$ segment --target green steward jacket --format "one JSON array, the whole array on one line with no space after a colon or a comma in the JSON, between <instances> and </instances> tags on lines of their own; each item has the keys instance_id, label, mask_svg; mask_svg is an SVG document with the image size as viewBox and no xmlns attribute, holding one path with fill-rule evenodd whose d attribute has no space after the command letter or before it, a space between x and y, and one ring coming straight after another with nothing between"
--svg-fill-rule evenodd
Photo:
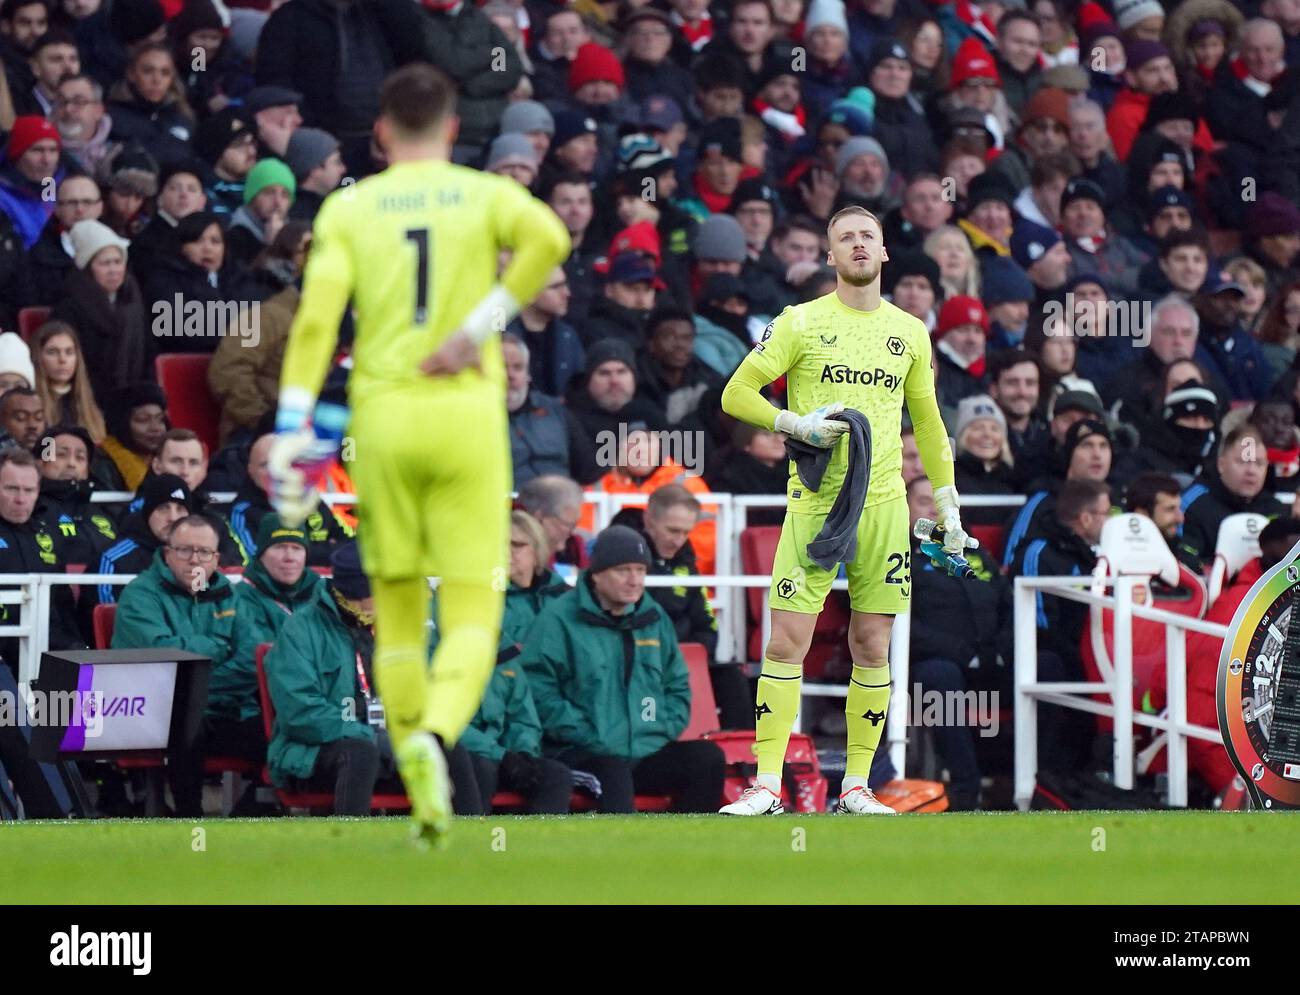
<instances>
[{"instance_id":1,"label":"green steward jacket","mask_svg":"<svg viewBox=\"0 0 1300 995\"><path fill-rule=\"evenodd\" d=\"M276 716L267 760L275 784L286 787L290 778L309 778L313 772L321 745L345 738L375 739L375 732L367 723L367 708L357 677L355 646L350 632L325 584L318 584L313 598L285 621L274 646L264 659L268 685Z\"/></svg>"},{"instance_id":2,"label":"green steward jacket","mask_svg":"<svg viewBox=\"0 0 1300 995\"><path fill-rule=\"evenodd\" d=\"M576 587L547 605L528 634L521 658L544 730L543 746L551 755L572 747L632 761L646 757L677 739L688 723L691 704L688 675L671 622L661 607L647 593L626 613L617 617L603 610L595 599L588 573L582 572Z\"/></svg>"}]
</instances>

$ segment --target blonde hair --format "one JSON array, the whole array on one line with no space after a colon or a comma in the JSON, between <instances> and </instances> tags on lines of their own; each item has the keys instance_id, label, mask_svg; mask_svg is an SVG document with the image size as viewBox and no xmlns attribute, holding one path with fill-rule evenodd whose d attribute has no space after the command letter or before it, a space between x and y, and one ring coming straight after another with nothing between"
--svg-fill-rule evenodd
<instances>
[{"instance_id":1,"label":"blonde hair","mask_svg":"<svg viewBox=\"0 0 1300 995\"><path fill-rule=\"evenodd\" d=\"M922 248L925 254L938 263L937 253L939 242L945 237L954 237L959 242L967 263L966 275L960 283L953 283L941 273L941 284L947 298L962 295L980 297L980 277L979 266L970 244L962 230L952 225L943 225L936 229L923 241Z\"/></svg>"},{"instance_id":2,"label":"blonde hair","mask_svg":"<svg viewBox=\"0 0 1300 995\"><path fill-rule=\"evenodd\" d=\"M1008 467L1014 467L1014 458L1010 448L1007 430L1002 429L1002 441L998 459ZM967 445L967 439L974 425L974 421L984 420L997 421L990 418L988 419L975 419L960 432L956 440L957 450L959 454L970 451Z\"/></svg>"},{"instance_id":3,"label":"blonde hair","mask_svg":"<svg viewBox=\"0 0 1300 995\"><path fill-rule=\"evenodd\" d=\"M1262 266L1248 257L1238 257L1227 264L1224 269L1237 282L1249 283L1256 287L1265 287L1267 283L1267 275Z\"/></svg>"},{"instance_id":4,"label":"blonde hair","mask_svg":"<svg viewBox=\"0 0 1300 995\"><path fill-rule=\"evenodd\" d=\"M30 346L36 381L34 387L42 402L47 427L52 428L64 423L64 397L70 397L73 410L73 421L87 431L97 446L108 435L103 414L96 401L85 367L84 357L76 330L68 323L56 320L46 322L38 328ZM50 340L61 335L69 336L73 344L76 362L70 393L66 395L56 393L42 366L41 353Z\"/></svg>"},{"instance_id":5,"label":"blonde hair","mask_svg":"<svg viewBox=\"0 0 1300 995\"><path fill-rule=\"evenodd\" d=\"M512 530L516 528L521 530L533 548L536 562L534 570L534 577L538 576L546 569L546 565L550 557L550 546L542 526L535 518L526 511L515 510L510 513L510 522Z\"/></svg>"}]
</instances>

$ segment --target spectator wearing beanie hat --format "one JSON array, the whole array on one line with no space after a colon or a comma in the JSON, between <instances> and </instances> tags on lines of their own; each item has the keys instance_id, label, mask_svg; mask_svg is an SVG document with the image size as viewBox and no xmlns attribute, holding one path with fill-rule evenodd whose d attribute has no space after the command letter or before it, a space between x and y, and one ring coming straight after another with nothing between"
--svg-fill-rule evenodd
<instances>
[{"instance_id":1,"label":"spectator wearing beanie hat","mask_svg":"<svg viewBox=\"0 0 1300 995\"><path fill-rule=\"evenodd\" d=\"M1004 174L987 171L972 178L968 185L965 216L957 221L957 225L967 237L975 251L991 250L995 256L1006 256L1009 251L1009 243L1014 224L1016 193L1011 183Z\"/></svg>"},{"instance_id":2,"label":"spectator wearing beanie hat","mask_svg":"<svg viewBox=\"0 0 1300 995\"><path fill-rule=\"evenodd\" d=\"M100 447L113 462L115 473L109 490L137 490L149 471L151 459L157 452L170 425L167 415L167 397L155 383L140 381L119 387L105 395L104 412L108 433Z\"/></svg>"},{"instance_id":3,"label":"spectator wearing beanie hat","mask_svg":"<svg viewBox=\"0 0 1300 995\"><path fill-rule=\"evenodd\" d=\"M205 164L196 158L169 163L161 172L158 183L158 193L154 215L131 243L131 263L133 271L143 284L159 260L171 256L180 250L175 231L178 222L190 214L205 210L206 200L203 184L203 177L207 171Z\"/></svg>"},{"instance_id":4,"label":"spectator wearing beanie hat","mask_svg":"<svg viewBox=\"0 0 1300 995\"><path fill-rule=\"evenodd\" d=\"M289 141L285 161L296 179L296 191L288 215L289 219L313 222L327 195L339 188L348 170L342 158L339 141L327 132L316 128L304 127L295 130Z\"/></svg>"},{"instance_id":5,"label":"spectator wearing beanie hat","mask_svg":"<svg viewBox=\"0 0 1300 995\"><path fill-rule=\"evenodd\" d=\"M501 119L500 134L516 133L524 135L532 145L538 162L545 160L556 131L555 121L550 111L542 104L532 100L515 101L508 105Z\"/></svg>"},{"instance_id":6,"label":"spectator wearing beanie hat","mask_svg":"<svg viewBox=\"0 0 1300 995\"><path fill-rule=\"evenodd\" d=\"M66 321L76 330L80 341L85 369L96 397L106 399L122 385L147 377L151 371L151 358L142 293L134 277L127 269L129 243L99 221L83 220L74 224L69 234L74 250L75 267L67 276L62 297L51 311L50 320Z\"/></svg>"},{"instance_id":7,"label":"spectator wearing beanie hat","mask_svg":"<svg viewBox=\"0 0 1300 995\"><path fill-rule=\"evenodd\" d=\"M13 332L0 333L0 395L15 387L33 389L36 385L36 377L30 349L24 340Z\"/></svg>"},{"instance_id":8,"label":"spectator wearing beanie hat","mask_svg":"<svg viewBox=\"0 0 1300 995\"><path fill-rule=\"evenodd\" d=\"M750 104L751 110L762 120L769 171L776 175L784 175L797 151L797 143L804 137L809 121L801 100L801 76L788 65L772 62L765 65L757 80L758 90Z\"/></svg>"},{"instance_id":9,"label":"spectator wearing beanie hat","mask_svg":"<svg viewBox=\"0 0 1300 995\"><path fill-rule=\"evenodd\" d=\"M1024 106L1014 140L992 164L989 171L1004 174L1018 191L1031 184L1033 166L1042 157L1067 151L1069 142L1069 96L1065 91L1052 88L1040 88Z\"/></svg>"},{"instance_id":10,"label":"spectator wearing beanie hat","mask_svg":"<svg viewBox=\"0 0 1300 995\"><path fill-rule=\"evenodd\" d=\"M498 25L475 4L443 0L424 0L417 10L422 8L420 40L426 53L423 58L446 73L457 85L456 113L460 123L453 158L458 163L478 162L489 140L496 132L509 98L522 77L524 70L519 51Z\"/></svg>"},{"instance_id":11,"label":"spectator wearing beanie hat","mask_svg":"<svg viewBox=\"0 0 1300 995\"><path fill-rule=\"evenodd\" d=\"M1165 19L1164 9L1157 0L1115 0L1114 7L1116 21L1125 41L1160 41Z\"/></svg>"},{"instance_id":12,"label":"spectator wearing beanie hat","mask_svg":"<svg viewBox=\"0 0 1300 995\"><path fill-rule=\"evenodd\" d=\"M250 171L245 182L244 203L232 216L227 237L228 256L234 261L248 267L262 250L272 243L285 221L296 194L297 184L293 171L282 160L272 158L260 160Z\"/></svg>"},{"instance_id":13,"label":"spectator wearing beanie hat","mask_svg":"<svg viewBox=\"0 0 1300 995\"><path fill-rule=\"evenodd\" d=\"M985 116L986 123L993 114L997 95L1003 84L997 64L984 44L977 37L967 37L961 43L953 57L951 76L949 82L950 100L953 106L973 108ZM1001 133L1000 125L994 132L995 140Z\"/></svg>"},{"instance_id":14,"label":"spectator wearing beanie hat","mask_svg":"<svg viewBox=\"0 0 1300 995\"><path fill-rule=\"evenodd\" d=\"M651 560L647 541L633 529L615 524L597 536L590 567L580 575L576 588L552 601L531 630L519 662L527 676L542 724L544 752L563 763L594 774L601 782L600 811L607 813L633 813L636 792L670 792L677 811L711 812L717 809L726 762L718 745L704 741L676 742L689 718L689 682L672 622L661 606L645 592L645 575ZM638 702L652 699L659 703L654 722L630 721ZM628 645L636 650L630 658L624 654Z\"/></svg>"},{"instance_id":15,"label":"spectator wearing beanie hat","mask_svg":"<svg viewBox=\"0 0 1300 995\"><path fill-rule=\"evenodd\" d=\"M669 152L641 131L623 136L617 151L617 172L611 187L618 219L629 226L626 230L650 228L655 244L653 253L672 302L683 307L690 306L689 247L696 221L674 201L677 188L676 160ZM627 246L619 246L617 236L609 251L611 257ZM670 303L661 297L659 304Z\"/></svg>"},{"instance_id":16,"label":"spectator wearing beanie hat","mask_svg":"<svg viewBox=\"0 0 1300 995\"><path fill-rule=\"evenodd\" d=\"M892 258L883 271L882 290L896 306L924 322L928 330L934 330L938 319L937 311L943 297L940 269L936 261L921 249L917 248L902 252Z\"/></svg>"},{"instance_id":17,"label":"spectator wearing beanie hat","mask_svg":"<svg viewBox=\"0 0 1300 995\"><path fill-rule=\"evenodd\" d=\"M957 416L953 438L954 472L959 493L982 495L1007 495L1016 493L1013 457L1010 449L1005 415L994 400L985 393L967 396L957 406ZM969 513L972 525L1001 525L1006 519L1005 509L995 508L972 508Z\"/></svg>"},{"instance_id":18,"label":"spectator wearing beanie hat","mask_svg":"<svg viewBox=\"0 0 1300 995\"><path fill-rule=\"evenodd\" d=\"M849 55L849 30L844 0L812 0L804 18L803 41L809 56L807 66L800 78L803 106L810 122L824 119L832 106L851 92L853 88L863 86L865 82Z\"/></svg>"},{"instance_id":19,"label":"spectator wearing beanie hat","mask_svg":"<svg viewBox=\"0 0 1300 995\"><path fill-rule=\"evenodd\" d=\"M53 178L57 184L64 175L60 162L62 140L56 127L44 118L35 116L20 116L14 120L5 151L5 163L0 172L0 213L7 215L28 251L35 242L55 209L53 199L45 196L47 179Z\"/></svg>"},{"instance_id":20,"label":"spectator wearing beanie hat","mask_svg":"<svg viewBox=\"0 0 1300 995\"><path fill-rule=\"evenodd\" d=\"M633 121L638 115L631 113L630 104L622 98L627 80L620 59L609 49L595 42L588 42L579 48L570 65L567 83L571 101L577 109L593 115L601 124L616 123L622 120Z\"/></svg>"},{"instance_id":21,"label":"spectator wearing beanie hat","mask_svg":"<svg viewBox=\"0 0 1300 995\"><path fill-rule=\"evenodd\" d=\"M171 474L150 475L142 481L138 489L139 509L126 515L118 532L120 538L103 552L95 572L105 574L139 574L146 570L154 559L157 550L165 546L169 530L176 521L197 512L194 496L181 477ZM98 604L114 604L123 592L123 587L105 584L96 588Z\"/></svg>"},{"instance_id":22,"label":"spectator wearing beanie hat","mask_svg":"<svg viewBox=\"0 0 1300 995\"><path fill-rule=\"evenodd\" d=\"M1243 15L1229 0L1196 0L1176 5L1166 23L1162 37L1173 53L1176 66L1181 70L1193 69L1203 87L1208 87L1213 83L1217 70L1238 47L1240 29L1245 20Z\"/></svg>"},{"instance_id":23,"label":"spectator wearing beanie hat","mask_svg":"<svg viewBox=\"0 0 1300 995\"><path fill-rule=\"evenodd\" d=\"M947 299L940 309L937 324L932 333L937 359L936 391L941 404L953 408L965 398L983 392L982 384L985 362L985 347L989 323L988 317L983 305L978 298L962 295Z\"/></svg>"},{"instance_id":24,"label":"spectator wearing beanie hat","mask_svg":"<svg viewBox=\"0 0 1300 995\"><path fill-rule=\"evenodd\" d=\"M223 216L232 215L243 203L244 182L249 172L257 162L257 144L255 135L237 108L227 108L206 118L198 126L194 143L196 155L210 167L210 173L204 177L204 187L209 210Z\"/></svg>"},{"instance_id":25,"label":"spectator wearing beanie hat","mask_svg":"<svg viewBox=\"0 0 1300 995\"><path fill-rule=\"evenodd\" d=\"M846 95L834 101L830 106L822 124L838 125L847 133L844 137L853 137L870 136L874 126L875 94L866 86L857 86L850 89Z\"/></svg>"},{"instance_id":26,"label":"spectator wearing beanie hat","mask_svg":"<svg viewBox=\"0 0 1300 995\"><path fill-rule=\"evenodd\" d=\"M1265 271L1270 297L1300 277L1300 208L1276 192L1270 191L1262 194L1247 212L1244 233L1244 247L1246 255L1261 265Z\"/></svg>"},{"instance_id":27,"label":"spectator wearing beanie hat","mask_svg":"<svg viewBox=\"0 0 1300 995\"><path fill-rule=\"evenodd\" d=\"M875 213L872 203L878 206L889 188L890 172L889 158L880 142L873 137L863 136L849 139L838 150L835 161L835 176L840 185L840 196L867 208Z\"/></svg>"},{"instance_id":28,"label":"spectator wearing beanie hat","mask_svg":"<svg viewBox=\"0 0 1300 995\"><path fill-rule=\"evenodd\" d=\"M1023 269L1038 291L1037 303L1044 301L1065 284L1070 275L1072 264L1071 256L1059 233L1054 230L1026 221L1021 221L1015 226L1010 245L1012 259Z\"/></svg>"},{"instance_id":29,"label":"spectator wearing beanie hat","mask_svg":"<svg viewBox=\"0 0 1300 995\"><path fill-rule=\"evenodd\" d=\"M1003 349L1018 349L1022 347L1027 327L1031 303L1036 297L1034 285L1011 257L995 256L983 258L981 265L981 296L990 316L990 326L986 351L990 354Z\"/></svg>"},{"instance_id":30,"label":"spectator wearing beanie hat","mask_svg":"<svg viewBox=\"0 0 1300 995\"><path fill-rule=\"evenodd\" d=\"M1104 204L1105 193L1098 185L1084 178L1075 178L1067 184L1061 196L1060 208L1062 233L1073 264L1073 272L1078 276L1086 273L1098 276L1119 296L1131 296L1137 292L1138 276L1148 257L1137 249L1126 237L1108 229Z\"/></svg>"},{"instance_id":31,"label":"spectator wearing beanie hat","mask_svg":"<svg viewBox=\"0 0 1300 995\"><path fill-rule=\"evenodd\" d=\"M523 135L515 133L498 135L491 143L484 169L488 172L510 177L526 188L530 188L536 181L538 169L538 162L532 143Z\"/></svg>"},{"instance_id":32,"label":"spectator wearing beanie hat","mask_svg":"<svg viewBox=\"0 0 1300 995\"><path fill-rule=\"evenodd\" d=\"M671 15L651 5L632 9L623 22L622 28L627 45L627 53L623 63L628 97L641 103L655 96L668 97L680 107L689 103L695 84L690 72L672 57L675 31Z\"/></svg>"},{"instance_id":33,"label":"spectator wearing beanie hat","mask_svg":"<svg viewBox=\"0 0 1300 995\"><path fill-rule=\"evenodd\" d=\"M733 216L719 213L708 218L697 227L692 246L697 281L702 282L714 274L723 273L739 277L743 263L749 258L744 231Z\"/></svg>"},{"instance_id":34,"label":"spectator wearing beanie hat","mask_svg":"<svg viewBox=\"0 0 1300 995\"><path fill-rule=\"evenodd\" d=\"M775 186L760 179L748 179L738 185L727 212L735 217L745 234L748 261L759 260L764 254L782 209L779 192Z\"/></svg>"},{"instance_id":35,"label":"spectator wearing beanie hat","mask_svg":"<svg viewBox=\"0 0 1300 995\"><path fill-rule=\"evenodd\" d=\"M656 429L666 424L666 415L657 405L637 395L636 352L625 339L613 338L594 342L586 348L585 378L577 378L567 394L566 403L580 430L580 436L571 442L570 451L575 463L573 476L582 484L591 484L600 478L608 467L597 465L595 455L603 442L619 438L620 425L625 436L629 423L640 422Z\"/></svg>"},{"instance_id":36,"label":"spectator wearing beanie hat","mask_svg":"<svg viewBox=\"0 0 1300 995\"><path fill-rule=\"evenodd\" d=\"M584 110L563 109L554 114L555 131L548 152L547 171L543 178L543 185L547 187L560 172L574 172L590 179L596 174L600 152L599 126L596 120Z\"/></svg>"}]
</instances>

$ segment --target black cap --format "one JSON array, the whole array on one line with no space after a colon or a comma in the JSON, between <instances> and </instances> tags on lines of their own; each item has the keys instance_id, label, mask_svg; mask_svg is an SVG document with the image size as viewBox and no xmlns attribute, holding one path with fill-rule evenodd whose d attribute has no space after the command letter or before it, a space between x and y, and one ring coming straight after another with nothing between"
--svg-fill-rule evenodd
<instances>
[{"instance_id":1,"label":"black cap","mask_svg":"<svg viewBox=\"0 0 1300 995\"><path fill-rule=\"evenodd\" d=\"M745 283L739 276L723 273L717 273L710 276L704 285L700 297L701 304L719 303L734 297L739 297L748 302L752 299Z\"/></svg>"},{"instance_id":2,"label":"black cap","mask_svg":"<svg viewBox=\"0 0 1300 995\"><path fill-rule=\"evenodd\" d=\"M1113 442L1112 434L1103 421L1087 418L1072 424L1066 432L1064 443L1064 450L1065 464L1068 466L1076 449L1086 438L1096 435L1102 436L1109 442Z\"/></svg>"},{"instance_id":3,"label":"black cap","mask_svg":"<svg viewBox=\"0 0 1300 995\"><path fill-rule=\"evenodd\" d=\"M902 43L890 37L886 36L881 38L874 46L865 67L865 72L868 76L883 60L891 58L910 63L909 53Z\"/></svg>"},{"instance_id":4,"label":"black cap","mask_svg":"<svg viewBox=\"0 0 1300 995\"><path fill-rule=\"evenodd\" d=\"M882 272L882 288L885 293L892 293L901 279L908 276L923 276L928 280L937 298L942 296L940 271L937 262L920 248L900 252L897 257L892 257L884 266Z\"/></svg>"},{"instance_id":5,"label":"black cap","mask_svg":"<svg viewBox=\"0 0 1300 995\"><path fill-rule=\"evenodd\" d=\"M986 171L972 178L969 183L966 202L968 212L982 203L990 201L998 201L1013 209L1018 193L1012 181L1000 172Z\"/></svg>"},{"instance_id":6,"label":"black cap","mask_svg":"<svg viewBox=\"0 0 1300 995\"><path fill-rule=\"evenodd\" d=\"M214 166L229 146L242 134L249 133L250 129L240 111L232 107L227 107L204 120L199 124L194 142L194 151L207 163Z\"/></svg>"},{"instance_id":7,"label":"black cap","mask_svg":"<svg viewBox=\"0 0 1300 995\"><path fill-rule=\"evenodd\" d=\"M651 562L649 548L643 536L632 528L622 525L611 525L597 536L592 552L588 571L593 574L630 563L639 563L649 568Z\"/></svg>"},{"instance_id":8,"label":"black cap","mask_svg":"<svg viewBox=\"0 0 1300 995\"><path fill-rule=\"evenodd\" d=\"M1083 411L1092 415L1099 419L1104 418L1104 409L1101 401L1097 394L1086 390L1076 390L1062 392L1056 399L1052 407L1052 417L1064 411L1071 410Z\"/></svg>"},{"instance_id":9,"label":"black cap","mask_svg":"<svg viewBox=\"0 0 1300 995\"><path fill-rule=\"evenodd\" d=\"M244 98L242 106L245 113L250 117L262 111L272 107L291 105L297 106L302 104L303 98L301 93L286 87L272 85L255 87Z\"/></svg>"},{"instance_id":10,"label":"black cap","mask_svg":"<svg viewBox=\"0 0 1300 995\"><path fill-rule=\"evenodd\" d=\"M1091 180L1081 177L1075 177L1068 182L1061 195L1060 210L1064 211L1067 206L1077 200L1091 200L1104 209L1106 200L1104 192L1100 186Z\"/></svg>"},{"instance_id":11,"label":"black cap","mask_svg":"<svg viewBox=\"0 0 1300 995\"><path fill-rule=\"evenodd\" d=\"M140 487L139 495L142 499L142 514L146 522L155 509L168 502L175 502L184 506L188 512L194 512L193 497L188 486L180 477L173 474L163 474L147 477Z\"/></svg>"},{"instance_id":12,"label":"black cap","mask_svg":"<svg viewBox=\"0 0 1300 995\"><path fill-rule=\"evenodd\" d=\"M735 214L739 207L746 203L757 201L765 202L771 206L775 215L779 211L780 199L776 187L759 177L752 177L739 183L732 196L728 209L728 213Z\"/></svg>"}]
</instances>

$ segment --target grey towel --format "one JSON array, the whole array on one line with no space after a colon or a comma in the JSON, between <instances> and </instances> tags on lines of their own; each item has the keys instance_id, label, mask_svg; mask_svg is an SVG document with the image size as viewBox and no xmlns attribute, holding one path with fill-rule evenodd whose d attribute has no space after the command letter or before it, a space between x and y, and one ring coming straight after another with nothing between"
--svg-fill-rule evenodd
<instances>
[{"instance_id":1,"label":"grey towel","mask_svg":"<svg viewBox=\"0 0 1300 995\"><path fill-rule=\"evenodd\" d=\"M857 527L863 511L869 486L873 449L870 423L864 414L854 409L846 409L831 418L849 422L849 450L845 480L819 533L806 547L810 559L823 569L830 570L838 563L851 561L856 553ZM785 444L787 455L795 464L800 481L811 491L818 491L833 450L813 446L788 438Z\"/></svg>"}]
</instances>

